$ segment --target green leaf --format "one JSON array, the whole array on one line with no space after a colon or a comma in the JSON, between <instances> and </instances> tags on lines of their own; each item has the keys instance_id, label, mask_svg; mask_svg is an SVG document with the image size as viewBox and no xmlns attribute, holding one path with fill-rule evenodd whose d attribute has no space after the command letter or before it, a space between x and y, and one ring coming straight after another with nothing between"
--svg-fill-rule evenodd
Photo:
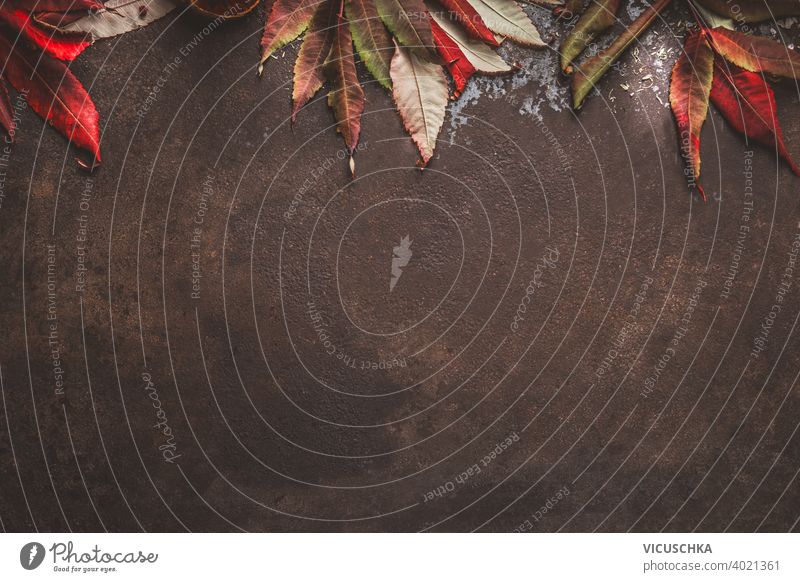
<instances>
[{"instance_id":1,"label":"green leaf","mask_svg":"<svg viewBox=\"0 0 800 582\"><path fill-rule=\"evenodd\" d=\"M672 0L657 0L646 10L607 48L596 56L589 59L577 68L572 83L573 103L574 109L579 109L594 86L613 64L641 34L651 26L661 12L670 4Z\"/></svg>"},{"instance_id":2,"label":"green leaf","mask_svg":"<svg viewBox=\"0 0 800 582\"><path fill-rule=\"evenodd\" d=\"M380 18L376 7L375 0L348 0L345 7L351 33L357 51L365 65L374 78L386 89L391 90L391 82L389 70L394 48L391 38Z\"/></svg>"}]
</instances>

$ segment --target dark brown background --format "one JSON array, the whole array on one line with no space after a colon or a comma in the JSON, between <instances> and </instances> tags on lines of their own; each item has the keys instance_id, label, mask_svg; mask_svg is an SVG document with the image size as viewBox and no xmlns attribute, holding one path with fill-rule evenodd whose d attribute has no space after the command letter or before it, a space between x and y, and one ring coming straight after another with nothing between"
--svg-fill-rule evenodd
<instances>
[{"instance_id":1,"label":"dark brown background","mask_svg":"<svg viewBox=\"0 0 800 582\"><path fill-rule=\"evenodd\" d=\"M798 530L799 307L795 277L760 357L749 355L778 290L798 224L798 179L766 149L754 145L755 205L730 298L720 296L743 216L745 142L714 113L704 132L704 181L712 199L704 203L686 192L672 118L651 88L629 96L618 85L640 88L651 73L663 102L682 17L676 11L647 39L626 78L612 72L597 95L579 116L552 108L567 92L534 80L553 58L514 48L509 54L527 67L512 80L476 83L454 126L449 116L429 170L415 169L416 155L387 94L370 82L355 181L350 179L323 95L307 107L292 128L288 120L293 46L258 79L255 70L261 12L206 35L172 73L142 121L135 115L166 65L202 30L203 21L188 14L94 46L72 66L102 111L104 167L90 178L76 168L66 143L28 110L23 116L0 209L2 413L0 417L0 519L6 531L185 530L457 531ZM56 313L65 382L64 395L56 395L47 336L47 244L56 244ZM643 397L644 383L678 331L698 280L707 282L687 330L650 395ZM202 229L200 299L192 299L190 236L207 177L213 182ZM776 90L789 149L800 154L800 105L792 82ZM606 375L595 377L647 276L653 279L635 323ZM150 373L181 457L168 464L158 450L164 443L142 376ZM75 292L78 217L88 216L88 278L84 293ZM556 264L545 268L523 320L512 330L515 313L547 247L558 251ZM388 292L392 249L408 233L414 254L394 291ZM520 439L483 467L480 460L514 432ZM477 463L483 469L459 483L456 477ZM652 52L662 46L673 54L659 63ZM426 493L440 487L453 490L426 502ZM322 315L324 339L313 329L316 312ZM398 358L406 365L381 370L378 364ZM91 193L88 211L80 210L81 193ZM348 359L325 352L326 340Z\"/></svg>"}]
</instances>

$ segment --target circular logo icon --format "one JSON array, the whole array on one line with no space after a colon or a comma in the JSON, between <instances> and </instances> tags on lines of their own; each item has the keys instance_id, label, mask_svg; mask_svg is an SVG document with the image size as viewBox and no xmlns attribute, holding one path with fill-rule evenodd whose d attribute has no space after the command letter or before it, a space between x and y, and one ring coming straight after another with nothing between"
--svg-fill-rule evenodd
<instances>
[{"instance_id":1,"label":"circular logo icon","mask_svg":"<svg viewBox=\"0 0 800 582\"><path fill-rule=\"evenodd\" d=\"M45 549L43 545L37 542L30 542L23 546L20 552L20 562L23 568L27 570L33 570L40 566L45 557Z\"/></svg>"}]
</instances>

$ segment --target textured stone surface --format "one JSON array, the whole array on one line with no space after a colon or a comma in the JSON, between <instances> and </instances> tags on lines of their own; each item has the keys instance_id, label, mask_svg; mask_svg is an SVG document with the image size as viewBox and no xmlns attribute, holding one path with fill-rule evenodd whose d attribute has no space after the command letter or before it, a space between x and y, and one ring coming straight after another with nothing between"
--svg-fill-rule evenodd
<instances>
[{"instance_id":1,"label":"textured stone surface","mask_svg":"<svg viewBox=\"0 0 800 582\"><path fill-rule=\"evenodd\" d=\"M176 67L168 67L204 25L194 17L175 18L92 48L73 65L102 111L104 167L89 179L77 169L63 139L25 111L0 207L2 282L0 289L2 404L0 419L0 518L6 530L459 530L798 530L798 293L796 271L759 356L750 355L785 276L792 242L798 235L798 179L764 147L753 148L753 213L744 207L746 144L715 114L703 133L706 189L721 196L704 203L686 194L671 115L661 104L669 65L643 58L642 70L606 79L603 96L591 99L579 116L554 109L567 95L562 88L540 88L529 69L512 80L480 81L455 108L428 170L417 170L415 150L383 89L369 83L356 180L351 180L324 96L307 106L292 128L288 119L293 48L269 64L262 79L254 73L262 15L254 15L207 34ZM785 82L776 92L790 150L800 152L800 107L795 86ZM410 260L390 292L392 252L406 234L412 239ZM656 87L629 96L618 87L653 73ZM57 395L51 347L58 348L65 386ZM161 74L159 96L139 121L136 115ZM85 288L76 291L80 247L85 245ZM48 304L48 244L53 247L53 304ZM511 51L526 67L540 66L537 53ZM674 52L678 46L662 24L659 42ZM732 266L737 270L728 296L723 285Z\"/></svg>"}]
</instances>

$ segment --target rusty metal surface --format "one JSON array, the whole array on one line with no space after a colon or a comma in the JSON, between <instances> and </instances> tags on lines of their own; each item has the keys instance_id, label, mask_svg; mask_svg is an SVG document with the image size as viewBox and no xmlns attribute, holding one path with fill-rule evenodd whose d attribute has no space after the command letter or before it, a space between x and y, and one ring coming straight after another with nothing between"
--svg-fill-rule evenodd
<instances>
[{"instance_id":1,"label":"rusty metal surface","mask_svg":"<svg viewBox=\"0 0 800 582\"><path fill-rule=\"evenodd\" d=\"M446 122L434 161L423 173L386 92L369 83L356 180L350 179L323 95L307 107L293 127L288 121L292 48L259 79L253 69L262 16L254 15L208 34L175 67L170 65L202 27L194 16L172 19L92 48L72 68L90 88L102 116L105 166L90 178L77 170L64 141L26 110L3 186L0 306L2 397L0 424L0 519L5 530L465 531L797 530L799 513L798 287L790 253L798 233L798 180L764 148L748 146L715 115L704 133L704 181L718 199L701 202L686 193L672 118L652 91L591 100L579 116L530 101L534 83L484 82ZM800 152L797 89L786 82L776 92L791 151ZM141 110L159 75L164 79L156 100ZM744 196L751 170L755 195Z\"/></svg>"}]
</instances>

